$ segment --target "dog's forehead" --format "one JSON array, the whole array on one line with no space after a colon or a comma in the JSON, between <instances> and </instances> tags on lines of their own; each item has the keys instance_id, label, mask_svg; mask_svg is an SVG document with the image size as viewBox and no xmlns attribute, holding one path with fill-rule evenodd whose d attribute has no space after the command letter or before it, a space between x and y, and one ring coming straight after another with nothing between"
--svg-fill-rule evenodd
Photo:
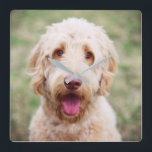
<instances>
[{"instance_id":1,"label":"dog's forehead","mask_svg":"<svg viewBox=\"0 0 152 152\"><path fill-rule=\"evenodd\" d=\"M81 57L83 60L84 49L85 47L94 54L95 58L95 60L102 58L102 51L101 51L96 39L97 38L91 38L87 36L81 37L82 36L77 36L73 38L69 37L71 36L66 33L63 32L59 33L55 33L50 36L50 39L48 39L49 42L47 44L49 49L48 51L49 55L50 53L52 54L56 49L61 48L64 46L65 52L65 56L69 56L69 58L72 58L74 55L74 59L77 59L77 56L81 61Z\"/></svg>"},{"instance_id":2,"label":"dog's forehead","mask_svg":"<svg viewBox=\"0 0 152 152\"><path fill-rule=\"evenodd\" d=\"M74 35L72 38L71 33L67 33L61 32L63 33L57 33L51 34L50 39L51 43L53 38L54 47L55 45L58 46L61 44L63 44L67 47L72 46L72 47L76 46L74 47L78 47L81 46L79 47L88 46L89 49L93 48L98 47L97 42L99 41L94 37L93 36L91 37L87 35ZM51 44L53 45L52 42Z\"/></svg>"},{"instance_id":3,"label":"dog's forehead","mask_svg":"<svg viewBox=\"0 0 152 152\"><path fill-rule=\"evenodd\" d=\"M101 59L102 55L102 51L99 45L99 43L101 44L95 33L95 32L93 27L88 28L91 29L87 32L84 31L84 28L81 28L81 26L72 28L69 28L61 26L63 24L56 24L58 25L54 25L54 27L52 30L48 30L46 36L48 36L48 41L50 41L46 44L50 45L48 47L52 48L51 51L55 50L56 48L60 48L61 45L62 47L64 43L66 50L66 52L74 53L76 51L80 53L81 54L83 50L83 46L88 46L88 48L95 54L93 55L97 55L97 59L99 56Z\"/></svg>"}]
</instances>

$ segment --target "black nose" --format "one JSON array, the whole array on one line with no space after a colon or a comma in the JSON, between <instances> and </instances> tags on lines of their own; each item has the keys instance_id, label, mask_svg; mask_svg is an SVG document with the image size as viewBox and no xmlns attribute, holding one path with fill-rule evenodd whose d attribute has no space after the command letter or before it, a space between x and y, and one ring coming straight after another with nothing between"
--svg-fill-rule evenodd
<instances>
[{"instance_id":1,"label":"black nose","mask_svg":"<svg viewBox=\"0 0 152 152\"><path fill-rule=\"evenodd\" d=\"M65 80L71 77L72 76L66 76L64 79L64 84L66 88L71 90L75 90L79 88L80 88L80 87L82 83L83 82L79 79L74 79L67 84Z\"/></svg>"}]
</instances>

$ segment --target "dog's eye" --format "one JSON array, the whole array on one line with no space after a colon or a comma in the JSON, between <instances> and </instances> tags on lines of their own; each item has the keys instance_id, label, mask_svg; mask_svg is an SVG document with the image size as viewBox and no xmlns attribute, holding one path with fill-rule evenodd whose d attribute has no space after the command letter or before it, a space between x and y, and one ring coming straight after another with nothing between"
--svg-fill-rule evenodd
<instances>
[{"instance_id":1,"label":"dog's eye","mask_svg":"<svg viewBox=\"0 0 152 152\"><path fill-rule=\"evenodd\" d=\"M90 59L94 57L93 56L91 52L86 52L85 57L86 59Z\"/></svg>"},{"instance_id":2,"label":"dog's eye","mask_svg":"<svg viewBox=\"0 0 152 152\"><path fill-rule=\"evenodd\" d=\"M54 55L52 55L54 59L59 60L61 59L63 54L64 54L64 49L56 49L53 54Z\"/></svg>"},{"instance_id":3,"label":"dog's eye","mask_svg":"<svg viewBox=\"0 0 152 152\"><path fill-rule=\"evenodd\" d=\"M86 58L85 62L86 61L88 65L92 65L94 61L94 57L93 53L89 51L85 51L85 60Z\"/></svg>"},{"instance_id":4,"label":"dog's eye","mask_svg":"<svg viewBox=\"0 0 152 152\"><path fill-rule=\"evenodd\" d=\"M64 53L62 49L58 49L60 50L56 50L56 55L59 57L61 57L63 54Z\"/></svg>"}]
</instances>

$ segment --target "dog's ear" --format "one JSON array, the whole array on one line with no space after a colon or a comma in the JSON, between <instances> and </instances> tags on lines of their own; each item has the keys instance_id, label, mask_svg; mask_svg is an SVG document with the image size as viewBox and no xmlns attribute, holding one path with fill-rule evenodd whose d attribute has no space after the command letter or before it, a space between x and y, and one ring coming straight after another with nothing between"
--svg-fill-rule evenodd
<instances>
[{"instance_id":1,"label":"dog's ear","mask_svg":"<svg viewBox=\"0 0 152 152\"><path fill-rule=\"evenodd\" d=\"M103 69L103 70L99 84L100 86L98 90L98 93L103 96L105 96L109 93L110 89L110 86L112 78L113 75L116 70L117 65L117 61L116 61L115 57L112 57L108 59L105 64L107 64L107 69Z\"/></svg>"},{"instance_id":2,"label":"dog's ear","mask_svg":"<svg viewBox=\"0 0 152 152\"><path fill-rule=\"evenodd\" d=\"M110 89L110 85L111 83L112 77L114 74L117 68L118 55L117 54L113 45L113 43L105 33L104 30L100 35L100 31L98 34L99 34L98 37L101 40L100 43L101 50L105 57L111 55L112 53L112 57L111 57L102 64L105 65L103 69L102 67L102 71L101 80L100 78L98 93L103 96L105 96L109 93Z\"/></svg>"},{"instance_id":3,"label":"dog's ear","mask_svg":"<svg viewBox=\"0 0 152 152\"><path fill-rule=\"evenodd\" d=\"M41 44L42 46L41 42L38 42L38 43L32 51L31 56L29 58L29 65L32 71L31 75L32 77L32 83L33 89L35 94L39 95L43 95L44 93L43 84L45 80L44 74L45 62L42 57L43 55L43 50L41 48Z\"/></svg>"}]
</instances>

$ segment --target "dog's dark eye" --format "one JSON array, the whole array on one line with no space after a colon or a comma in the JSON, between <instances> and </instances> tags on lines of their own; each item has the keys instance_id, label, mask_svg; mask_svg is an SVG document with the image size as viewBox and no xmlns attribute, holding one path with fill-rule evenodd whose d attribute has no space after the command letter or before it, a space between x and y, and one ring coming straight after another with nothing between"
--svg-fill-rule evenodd
<instances>
[{"instance_id":1,"label":"dog's dark eye","mask_svg":"<svg viewBox=\"0 0 152 152\"><path fill-rule=\"evenodd\" d=\"M86 52L85 57L87 59L91 59L93 56L91 52Z\"/></svg>"},{"instance_id":2,"label":"dog's dark eye","mask_svg":"<svg viewBox=\"0 0 152 152\"><path fill-rule=\"evenodd\" d=\"M56 55L59 57L61 57L63 54L64 53L62 49L58 49L60 50L56 50Z\"/></svg>"},{"instance_id":3,"label":"dog's dark eye","mask_svg":"<svg viewBox=\"0 0 152 152\"><path fill-rule=\"evenodd\" d=\"M58 48L60 49L56 49L53 54L53 56L52 54L53 59L60 60L62 57L64 53L64 49L62 49Z\"/></svg>"},{"instance_id":4,"label":"dog's dark eye","mask_svg":"<svg viewBox=\"0 0 152 152\"><path fill-rule=\"evenodd\" d=\"M94 56L92 52L90 51L85 51L85 60L88 65L92 65L94 61Z\"/></svg>"}]
</instances>

